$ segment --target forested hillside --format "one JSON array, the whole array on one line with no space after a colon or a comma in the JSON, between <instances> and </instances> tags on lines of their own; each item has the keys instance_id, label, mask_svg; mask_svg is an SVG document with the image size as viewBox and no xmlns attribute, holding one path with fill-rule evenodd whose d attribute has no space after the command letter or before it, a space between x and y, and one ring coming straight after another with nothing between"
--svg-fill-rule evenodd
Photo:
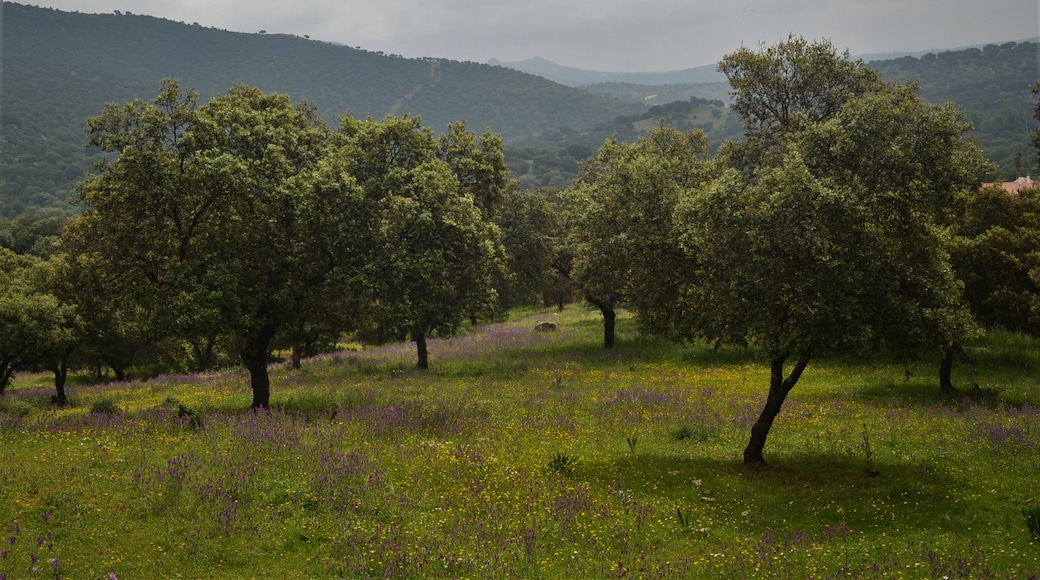
<instances>
[{"instance_id":1,"label":"forested hillside","mask_svg":"<svg viewBox=\"0 0 1040 580\"><path fill-rule=\"evenodd\" d=\"M314 102L323 118L333 126L341 115L382 117L390 113L420 115L424 123L438 131L463 119L473 131L488 128L504 137L512 169L525 186L566 186L577 174L577 163L613 134L625 141L644 134L662 118L676 127L706 129L711 147L740 133L740 125L721 102L727 100L727 87L714 83L661 87L609 84L576 89L503 67L434 59L409 59L287 35L260 33L237 33L128 13L92 15L2 3L2 71L0 125L0 216L13 217L29 211L42 216L75 214L78 209L67 204L77 183L91 168L100 153L84 148L83 126L87 117L100 113L104 103L153 98L163 77L175 77L206 99L240 83ZM935 102L952 101L970 115L986 156L1000 165L998 178L1013 179L1017 173L1040 175L1028 137L1035 127L1029 86L1037 80L1037 44L1026 42L869 63L889 79L919 79L923 97Z\"/></svg>"},{"instance_id":2,"label":"forested hillside","mask_svg":"<svg viewBox=\"0 0 1040 580\"><path fill-rule=\"evenodd\" d=\"M1040 78L1040 45L1034 42L1008 43L998 45L991 44L984 47L926 54L920 58L908 57L868 63L887 79L903 81L912 80L919 81L921 97L933 102L952 101L973 120L976 136L987 157L1000 166L998 178L1011 181L1018 175L1038 175L1036 151L1029 145L1029 137L1036 126L1032 110L1036 99L1029 87Z\"/></svg>"},{"instance_id":3,"label":"forested hillside","mask_svg":"<svg viewBox=\"0 0 1040 580\"><path fill-rule=\"evenodd\" d=\"M461 119L477 131L487 127L511 140L566 125L581 128L645 108L556 84L546 79L500 67L435 59L405 59L293 36L270 34L242 34L125 13L97 15L64 12L5 2L3 8L3 110L0 158L4 170L0 183L0 215L13 216L32 208L63 212L73 209L62 207L76 180L88 171L97 152L83 152L85 117L98 114L106 102L153 98L163 77L178 78L183 86L195 87L205 100L237 83L313 101L330 125L343 115L382 117L390 113L421 115L425 124L439 131Z\"/></svg>"}]
</instances>

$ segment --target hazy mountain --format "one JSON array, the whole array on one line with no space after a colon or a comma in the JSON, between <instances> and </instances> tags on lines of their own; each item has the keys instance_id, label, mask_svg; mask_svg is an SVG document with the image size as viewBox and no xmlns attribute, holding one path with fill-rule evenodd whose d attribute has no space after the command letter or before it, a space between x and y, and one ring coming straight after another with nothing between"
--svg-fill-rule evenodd
<instances>
[{"instance_id":1,"label":"hazy mountain","mask_svg":"<svg viewBox=\"0 0 1040 580\"><path fill-rule=\"evenodd\" d=\"M704 83L726 82L726 77L716 70L716 64L668 72L628 73L620 72L616 73L593 71L563 66L542 58L533 58L524 61L514 62L502 62L495 59L488 61L488 65L504 67L541 76L561 84L574 87L604 83L614 83L657 86L662 85L686 85Z\"/></svg>"}]
</instances>

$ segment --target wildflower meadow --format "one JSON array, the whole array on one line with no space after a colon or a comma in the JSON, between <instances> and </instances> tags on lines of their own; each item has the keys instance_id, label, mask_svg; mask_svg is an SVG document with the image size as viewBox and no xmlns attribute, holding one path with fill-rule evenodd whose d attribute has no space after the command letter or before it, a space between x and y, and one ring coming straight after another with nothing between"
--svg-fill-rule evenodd
<instances>
[{"instance_id":1,"label":"wildflower meadow","mask_svg":"<svg viewBox=\"0 0 1040 580\"><path fill-rule=\"evenodd\" d=\"M53 407L46 375L19 377L0 403L0 579L277 578L1040 578L1040 343L1021 337L991 333L965 348L975 363L956 365L957 398L941 395L937 383L939 352L911 364L882 360L813 360L777 418L766 447L767 468L742 466L741 453L768 388L769 367L759 351L672 344L639 335L631 318L621 316L617 347L600 349L601 317L573 306L563 313L538 309L518 311L506 322L474 327L455 338L430 340L430 371L414 371L414 344L347 350L272 369L272 411L251 413L248 376L241 370L101 384L72 383L69 407ZM557 322L555 332L533 332L539 321Z\"/></svg>"}]
</instances>

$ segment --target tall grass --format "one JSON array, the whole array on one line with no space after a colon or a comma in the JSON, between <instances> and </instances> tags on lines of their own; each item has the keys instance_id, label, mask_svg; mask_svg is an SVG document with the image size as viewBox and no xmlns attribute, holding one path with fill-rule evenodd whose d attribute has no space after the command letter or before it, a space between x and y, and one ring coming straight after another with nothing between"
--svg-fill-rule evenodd
<instances>
[{"instance_id":1,"label":"tall grass","mask_svg":"<svg viewBox=\"0 0 1040 580\"><path fill-rule=\"evenodd\" d=\"M631 321L622 317L616 350L600 350L599 316L575 309L560 315L543 310L430 343L432 371L416 373L411 344L345 353L308 360L302 369L273 368L273 411L249 413L248 379L241 373L161 377L148 382L74 388L72 407L52 408L36 384L16 384L0 402L0 569L7 578L59 575L66 578L251 577L316 578L424 577L867 578L1028 578L1040 575L1040 543L1027 523L1040 498L1040 389L1035 380L1040 344L1018 337L988 336L969 348L979 364L957 368L965 398L942 398L933 379L938 360L909 365L871 362L814 361L779 416L766 449L770 468L744 468L739 456L764 397L769 373L755 352L677 346L636 336ZM544 318L560 323L555 334L529 331ZM973 401L967 387L973 383L997 396Z\"/></svg>"}]
</instances>

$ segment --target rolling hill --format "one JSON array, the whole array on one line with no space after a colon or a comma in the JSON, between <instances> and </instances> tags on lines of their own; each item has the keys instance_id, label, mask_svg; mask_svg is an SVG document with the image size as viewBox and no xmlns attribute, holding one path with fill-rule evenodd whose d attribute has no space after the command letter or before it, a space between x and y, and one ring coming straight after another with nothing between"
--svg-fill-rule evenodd
<instances>
[{"instance_id":1,"label":"rolling hill","mask_svg":"<svg viewBox=\"0 0 1040 580\"><path fill-rule=\"evenodd\" d=\"M128 13L87 14L2 2L0 72L0 217L12 217L31 211L41 216L74 214L78 209L68 204L76 185L100 155L83 147L85 118L99 113L105 103L154 98L163 77L179 78L182 86L196 88L204 101L238 83L316 103L320 115L333 126L341 115L382 117L389 114L421 115L424 123L437 131L460 119L478 132L488 127L506 139L511 166L525 185L566 185L576 174L578 160L596 150L605 137L634 138L661 117L678 128L705 128L714 145L740 134L739 122L725 106L728 88L711 66L672 72L582 76L581 89L560 83L579 84L576 78L554 80L509 68L519 63L482 64L430 58L409 59L289 35L239 33ZM1031 114L1036 99L1028 89L1040 76L1037 42L1010 43L870 62L888 79L920 81L922 95L935 102L953 101L970 115L986 155L1000 165L999 178L1013 179L1017 172L1040 174L1029 137L1037 125ZM526 63L532 72L574 75L589 73L540 61Z\"/></svg>"},{"instance_id":2,"label":"rolling hill","mask_svg":"<svg viewBox=\"0 0 1040 580\"><path fill-rule=\"evenodd\" d=\"M390 113L421 115L425 124L437 130L461 119L478 132L488 127L512 141L562 126L588 127L621 115L642 111L646 108L567 87L534 75L484 64L433 59L406 59L288 35L243 34L132 14L80 14L4 2L2 24L3 109L0 118L0 215L13 216L27 210L75 211L62 205L76 182L91 166L96 153L83 150L85 118L99 113L106 102L154 98L163 77L179 78L182 86L198 89L204 101L238 83L315 102L321 115L332 124L342 115L382 117Z\"/></svg>"}]
</instances>

